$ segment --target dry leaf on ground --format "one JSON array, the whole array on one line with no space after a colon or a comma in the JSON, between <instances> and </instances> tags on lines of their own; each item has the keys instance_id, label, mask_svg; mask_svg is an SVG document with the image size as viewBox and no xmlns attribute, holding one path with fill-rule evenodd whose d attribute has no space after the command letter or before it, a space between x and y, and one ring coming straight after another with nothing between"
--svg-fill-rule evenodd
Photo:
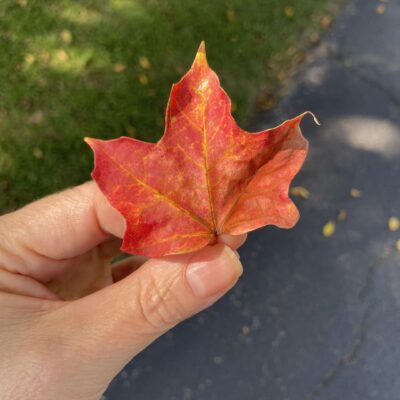
<instances>
[{"instance_id":1,"label":"dry leaf on ground","mask_svg":"<svg viewBox=\"0 0 400 400\"><path fill-rule=\"evenodd\" d=\"M329 221L324 225L322 229L322 233L324 237L328 237L332 236L335 232L336 225L334 221Z\"/></svg>"}]
</instances>

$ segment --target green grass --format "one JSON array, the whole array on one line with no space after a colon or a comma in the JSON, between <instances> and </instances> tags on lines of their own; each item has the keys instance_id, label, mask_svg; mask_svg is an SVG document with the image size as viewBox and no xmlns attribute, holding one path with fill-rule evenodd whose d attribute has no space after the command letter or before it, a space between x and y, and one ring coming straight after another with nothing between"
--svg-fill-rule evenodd
<instances>
[{"instance_id":1,"label":"green grass","mask_svg":"<svg viewBox=\"0 0 400 400\"><path fill-rule=\"evenodd\" d=\"M107 138L129 135L142 139L156 141L163 131L165 109L171 84L177 81L190 65L201 39L206 41L209 63L219 74L223 85L233 100L235 117L244 125L251 114L259 92L268 95L261 98L262 103L275 91L280 81L296 61L327 19L328 0L193 0L189 1L175 0L1 0L0 8L0 210L9 210L46 194L89 179L92 166L92 154L81 138L88 136Z\"/></svg>"}]
</instances>

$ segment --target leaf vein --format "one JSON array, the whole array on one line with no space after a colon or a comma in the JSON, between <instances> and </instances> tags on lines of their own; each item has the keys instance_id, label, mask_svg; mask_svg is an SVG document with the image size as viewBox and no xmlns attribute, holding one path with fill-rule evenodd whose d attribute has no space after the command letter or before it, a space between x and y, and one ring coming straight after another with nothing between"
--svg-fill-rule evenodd
<instances>
[{"instance_id":1,"label":"leaf vein","mask_svg":"<svg viewBox=\"0 0 400 400\"><path fill-rule=\"evenodd\" d=\"M101 150L120 170L127 176L134 179L138 184L142 186L142 187L151 191L168 203L180 211L184 214L190 217L194 220L207 228L207 229L212 230L208 222L202 218L196 215L179 204L169 197L160 192L158 189L154 188L141 180L134 175L127 169L125 168L112 157L108 153L101 149Z\"/></svg>"},{"instance_id":2,"label":"leaf vein","mask_svg":"<svg viewBox=\"0 0 400 400\"><path fill-rule=\"evenodd\" d=\"M138 247L135 246L135 249L142 249L148 247L154 246L156 245L165 243L173 240L180 239L187 239L197 237L209 237L213 236L209 233L201 232L200 233L192 234L185 234L181 235L179 234L170 236L150 243L142 246Z\"/></svg>"},{"instance_id":3,"label":"leaf vein","mask_svg":"<svg viewBox=\"0 0 400 400\"><path fill-rule=\"evenodd\" d=\"M206 125L205 108L206 108L204 96L202 93L200 94L202 101L202 127L201 131L202 135L202 141L203 153L205 168L206 181L209 200L210 209L211 217L214 229L214 233L217 229L216 219L212 195L211 185L210 178L209 170L208 153L208 147L206 129Z\"/></svg>"}]
</instances>

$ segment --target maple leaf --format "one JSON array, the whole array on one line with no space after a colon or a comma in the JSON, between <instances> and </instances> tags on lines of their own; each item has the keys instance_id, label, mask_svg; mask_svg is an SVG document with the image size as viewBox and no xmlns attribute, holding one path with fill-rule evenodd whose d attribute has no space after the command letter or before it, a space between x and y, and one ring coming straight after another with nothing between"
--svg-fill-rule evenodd
<instances>
[{"instance_id":1,"label":"maple leaf","mask_svg":"<svg viewBox=\"0 0 400 400\"><path fill-rule=\"evenodd\" d=\"M217 235L224 233L238 235L269 224L284 228L291 228L299 218L298 210L288 196L289 184L301 167L306 156L308 144L302 135L299 125L305 113L283 123L277 127L257 133L249 133L238 127L231 115L231 103L229 97L221 87L216 73L209 68L206 58L204 43L201 43L191 68L178 83L173 85L166 113L166 125L163 137L155 144L126 137L106 141L89 138L85 139L94 151L95 165L92 176L113 207L121 213L127 222L121 251L155 257L194 251L214 242Z\"/></svg>"}]
</instances>

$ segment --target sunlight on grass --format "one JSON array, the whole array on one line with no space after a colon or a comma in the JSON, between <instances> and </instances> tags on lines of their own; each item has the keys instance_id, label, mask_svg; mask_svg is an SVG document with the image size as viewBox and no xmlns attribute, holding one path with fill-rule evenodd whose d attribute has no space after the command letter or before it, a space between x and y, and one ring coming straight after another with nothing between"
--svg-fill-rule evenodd
<instances>
[{"instance_id":1,"label":"sunlight on grass","mask_svg":"<svg viewBox=\"0 0 400 400\"><path fill-rule=\"evenodd\" d=\"M71 33L66 30L61 30L60 32L43 35L38 35L30 40L29 44L26 49L23 66L25 71L35 68L40 69L51 69L58 72L70 72L76 75L84 70L90 62L92 68L97 68L112 69L110 54L104 49L86 45L77 47L72 44L74 39ZM67 37L69 43L65 43Z\"/></svg>"},{"instance_id":2,"label":"sunlight on grass","mask_svg":"<svg viewBox=\"0 0 400 400\"><path fill-rule=\"evenodd\" d=\"M61 9L60 16L68 22L76 24L90 24L101 23L104 17L101 12L93 9L90 9L82 5L75 3L68 2L68 4Z\"/></svg>"},{"instance_id":3,"label":"sunlight on grass","mask_svg":"<svg viewBox=\"0 0 400 400\"><path fill-rule=\"evenodd\" d=\"M101 2L93 2L92 5L96 7L91 8L86 4L70 4L69 0L66 7L62 6L61 17L67 21L77 24L92 24L99 23L111 17L110 16L107 11L120 12L130 16L146 15L146 12L143 6L134 0L105 0Z\"/></svg>"},{"instance_id":4,"label":"sunlight on grass","mask_svg":"<svg viewBox=\"0 0 400 400\"><path fill-rule=\"evenodd\" d=\"M50 69L59 73L68 72L76 75L82 72L87 68L93 69L102 69L117 72L123 72L125 65L111 61L111 52L102 46L84 44L81 37L76 35L68 28L71 23L82 25L106 24L105 20L113 16L106 11L122 13L131 17L146 16L145 9L135 1L127 0L110 0L98 4L97 9L88 7L83 4L70 3L65 1L51 7L53 11L59 13L64 21L64 28L44 34L38 34L28 39L22 68L25 72L36 69ZM139 73L137 78L143 85L144 75Z\"/></svg>"},{"instance_id":5,"label":"sunlight on grass","mask_svg":"<svg viewBox=\"0 0 400 400\"><path fill-rule=\"evenodd\" d=\"M139 14L145 14L145 12L142 6L143 5L138 4L138 1L134 0L109 0L108 3L110 7L116 11L138 15Z\"/></svg>"},{"instance_id":6,"label":"sunlight on grass","mask_svg":"<svg viewBox=\"0 0 400 400\"><path fill-rule=\"evenodd\" d=\"M90 61L95 61L96 66L102 68L106 68L110 66L109 55L105 52L98 52L91 48L82 49L70 48L67 51L63 50L55 49L50 53L51 55L50 62L48 63L48 67L58 72L64 72L68 71L76 74L83 71L87 66Z\"/></svg>"}]
</instances>

